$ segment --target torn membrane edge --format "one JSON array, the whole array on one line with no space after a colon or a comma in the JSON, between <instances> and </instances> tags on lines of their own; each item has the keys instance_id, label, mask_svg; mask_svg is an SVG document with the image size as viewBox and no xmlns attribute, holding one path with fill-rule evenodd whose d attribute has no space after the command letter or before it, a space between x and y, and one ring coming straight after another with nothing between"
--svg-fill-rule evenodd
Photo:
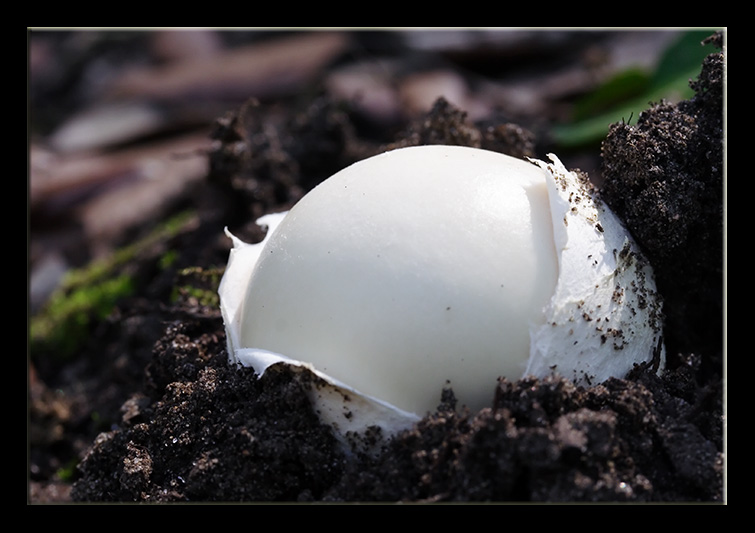
<instances>
[{"instance_id":1,"label":"torn membrane edge","mask_svg":"<svg viewBox=\"0 0 755 533\"><path fill-rule=\"evenodd\" d=\"M271 367L278 364L288 364L296 371L310 374L307 389L310 399L322 422L334 428L336 437L350 448L368 449L369 443L360 443L356 436L376 427L384 434L392 434L411 427L421 418L416 414L407 412L379 399L363 394L347 385L319 371L311 364L290 358L282 354L261 349L242 347L239 340L243 304L252 271L264 247L288 212L264 215L255 222L263 228L267 228L267 232L261 243L249 244L236 237L226 228L225 232L233 243L227 266L219 287L221 313L226 331L228 356L231 363L253 368L259 378Z\"/></svg>"},{"instance_id":2,"label":"torn membrane edge","mask_svg":"<svg viewBox=\"0 0 755 533\"><path fill-rule=\"evenodd\" d=\"M662 301L657 291L651 266L619 219L591 190L586 180L574 172L568 171L555 155L547 154L552 163L531 160L545 171L553 220L554 239L559 266L559 274L554 294L545 310L546 319L542 325L530 328L530 356L525 374L540 377L553 373L559 374L581 385L597 384L611 377L624 378L635 364L646 363L656 365L659 373L665 365L665 349L662 339Z\"/></svg>"}]
</instances>

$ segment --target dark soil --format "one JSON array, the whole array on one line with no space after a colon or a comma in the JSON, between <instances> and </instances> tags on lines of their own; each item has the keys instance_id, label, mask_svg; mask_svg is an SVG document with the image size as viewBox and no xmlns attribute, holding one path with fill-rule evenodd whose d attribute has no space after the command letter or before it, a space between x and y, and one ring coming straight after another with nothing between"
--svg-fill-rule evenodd
<instances>
[{"instance_id":1,"label":"dark soil","mask_svg":"<svg viewBox=\"0 0 755 533\"><path fill-rule=\"evenodd\" d=\"M317 98L270 129L269 109L253 101L218 121L207 180L197 185L189 203L198 210L194 221L176 234L141 254L134 267L140 288L92 331L89 343L75 365L48 357L35 357L30 390L31 500L94 502L397 502L725 502L724 470L723 273L723 53L713 53L706 61L692 99L675 105L659 102L639 117L636 124L615 124L603 145L603 198L625 221L651 259L666 303L669 367L661 377L639 367L629 376L582 389L562 379L499 381L488 408L473 413L456 404L452 390L438 391L438 409L409 430L387 441L378 455L346 455L312 410L297 376L281 369L257 379L252 370L228 366L223 325L217 305L175 288L191 283L214 291L230 245L222 231L224 225L248 242L262 237L253 220L265 213L289 208L312 186L352 162L396 146L437 143L477 146L519 156L535 155L536 135L509 122L481 125L468 122L465 112L440 99L426 118L389 140L361 134L357 118L346 103ZM180 258L168 269L157 269L162 252L180 249ZM70 482L49 482L65 466L72 468ZM56 388L77 382L77 389L58 396Z\"/></svg>"}]
</instances>

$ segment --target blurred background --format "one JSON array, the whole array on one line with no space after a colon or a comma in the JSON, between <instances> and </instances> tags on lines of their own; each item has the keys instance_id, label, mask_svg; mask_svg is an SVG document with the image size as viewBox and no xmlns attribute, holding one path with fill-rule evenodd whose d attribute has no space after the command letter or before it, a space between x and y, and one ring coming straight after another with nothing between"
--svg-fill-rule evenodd
<instances>
[{"instance_id":1,"label":"blurred background","mask_svg":"<svg viewBox=\"0 0 755 533\"><path fill-rule=\"evenodd\" d=\"M190 29L109 30L31 28L28 33L28 231L30 310L36 311L66 272L114 250L133 228L158 219L197 181L206 178L210 133L217 119L252 98L273 109L292 109L322 94L349 101L358 112L360 133L386 143L410 121L427 113L440 95L466 113L476 123L500 121L516 123L536 134L538 152L555 151L568 166L586 170L593 180L600 181L600 143L612 122L633 121L653 102L690 97L688 81L699 73L701 59L712 50L700 43L713 29L397 29L374 30Z\"/></svg>"}]
</instances>

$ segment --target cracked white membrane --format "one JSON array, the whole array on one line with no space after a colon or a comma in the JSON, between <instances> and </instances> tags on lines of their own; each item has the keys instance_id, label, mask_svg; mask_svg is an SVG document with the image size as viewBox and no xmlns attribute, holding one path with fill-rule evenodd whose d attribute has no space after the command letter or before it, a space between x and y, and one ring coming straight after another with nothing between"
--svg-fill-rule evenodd
<instances>
[{"instance_id":1,"label":"cracked white membrane","mask_svg":"<svg viewBox=\"0 0 755 533\"><path fill-rule=\"evenodd\" d=\"M405 428L439 405L442 388L449 384L459 402L475 410L490 405L499 375L514 381L526 375L560 374L580 384L594 384L611 377L624 377L635 364L652 362L661 368L665 358L661 334L661 307L650 266L615 215L592 196L586 182L550 155L552 163L524 161L487 150L450 146L423 146L394 150L353 164L315 187L288 212L264 216L257 223L269 229L263 242L249 245L234 237L228 265L219 290L231 362L253 367L259 375L278 362L320 377L310 388L311 398L322 419L343 435L377 426L389 434Z\"/></svg>"}]
</instances>

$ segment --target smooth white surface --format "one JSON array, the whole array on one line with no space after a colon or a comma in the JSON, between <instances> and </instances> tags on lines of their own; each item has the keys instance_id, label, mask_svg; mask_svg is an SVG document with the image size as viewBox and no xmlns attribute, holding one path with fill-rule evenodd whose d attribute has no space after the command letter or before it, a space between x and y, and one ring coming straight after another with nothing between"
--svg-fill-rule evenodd
<instances>
[{"instance_id":1,"label":"smooth white surface","mask_svg":"<svg viewBox=\"0 0 755 533\"><path fill-rule=\"evenodd\" d=\"M304 362L368 395L384 399L401 409L422 414L437 407L443 386L449 381L459 401L477 409L489 403L498 375L522 375L529 356L529 326L543 321L542 310L552 296L556 281L557 266L544 172L534 164L487 151L458 147L432 146L394 151L357 163L331 177L305 196L282 221L262 250L248 287L241 321L240 346L273 351Z\"/></svg>"}]
</instances>

